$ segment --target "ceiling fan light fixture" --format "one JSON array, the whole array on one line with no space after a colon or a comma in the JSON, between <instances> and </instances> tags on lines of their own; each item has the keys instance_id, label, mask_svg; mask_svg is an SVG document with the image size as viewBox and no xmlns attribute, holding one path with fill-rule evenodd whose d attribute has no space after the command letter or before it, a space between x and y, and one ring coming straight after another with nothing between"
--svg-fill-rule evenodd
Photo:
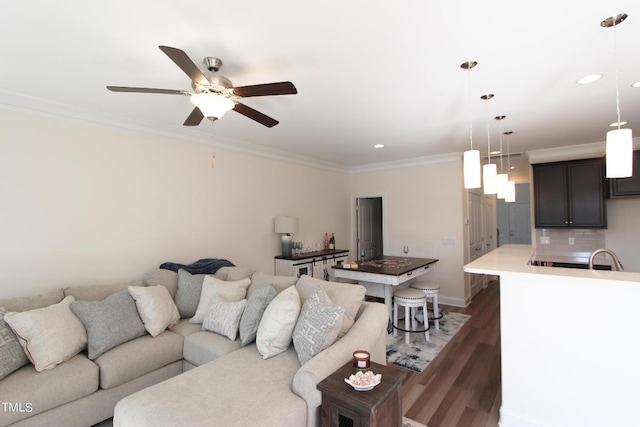
<instances>
[{"instance_id":1,"label":"ceiling fan light fixture","mask_svg":"<svg viewBox=\"0 0 640 427\"><path fill-rule=\"evenodd\" d=\"M199 108L204 116L208 118L220 119L226 112L234 108L235 104L232 100L223 96L212 93L198 93L190 96L191 103Z\"/></svg>"}]
</instances>

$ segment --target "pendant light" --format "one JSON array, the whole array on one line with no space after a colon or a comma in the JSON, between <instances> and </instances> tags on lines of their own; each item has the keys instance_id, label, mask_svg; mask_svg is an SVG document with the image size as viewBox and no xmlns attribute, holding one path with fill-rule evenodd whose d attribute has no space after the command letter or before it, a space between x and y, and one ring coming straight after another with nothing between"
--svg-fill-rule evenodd
<instances>
[{"instance_id":1,"label":"pendant light","mask_svg":"<svg viewBox=\"0 0 640 427\"><path fill-rule=\"evenodd\" d=\"M488 195L497 194L497 169L496 165L491 163L490 133L490 123L488 118L487 119L487 133L488 155L488 163L483 166L483 180L484 194ZM495 96L492 94L481 95L481 100L487 101L491 100ZM488 117L488 104L487 106L487 117Z\"/></svg>"},{"instance_id":2,"label":"pendant light","mask_svg":"<svg viewBox=\"0 0 640 427\"><path fill-rule=\"evenodd\" d=\"M472 129L472 121L473 121L471 109L471 76L471 70L477 65L477 61L469 61L460 65L460 67L468 72L468 86L467 90L468 94L469 118L469 129L470 149L464 152L463 157L464 188L468 189L481 188L480 150L473 150Z\"/></svg>"},{"instance_id":3,"label":"pendant light","mask_svg":"<svg viewBox=\"0 0 640 427\"><path fill-rule=\"evenodd\" d=\"M503 145L501 127L502 120L507 117L503 115L500 115L493 118L499 122L499 133L500 167L500 172L497 176L497 199L505 199L507 190L508 180L508 174L504 173L503 164Z\"/></svg>"},{"instance_id":4,"label":"pendant light","mask_svg":"<svg viewBox=\"0 0 640 427\"><path fill-rule=\"evenodd\" d=\"M507 184L507 191L505 197L505 202L510 203L515 202L516 196L515 181L508 179ZM503 133L507 138L507 172L508 178L510 178L511 165L510 164L510 142L508 136L512 134L512 131L508 131Z\"/></svg>"},{"instance_id":5,"label":"pendant light","mask_svg":"<svg viewBox=\"0 0 640 427\"><path fill-rule=\"evenodd\" d=\"M606 178L618 178L631 177L633 172L633 152L632 129L621 129L621 121L619 101L619 83L617 61L616 31L615 27L624 21L628 15L624 13L607 18L600 23L601 27L608 28L613 28L614 50L615 81L616 91L617 125L617 129L607 132L606 139Z\"/></svg>"}]
</instances>

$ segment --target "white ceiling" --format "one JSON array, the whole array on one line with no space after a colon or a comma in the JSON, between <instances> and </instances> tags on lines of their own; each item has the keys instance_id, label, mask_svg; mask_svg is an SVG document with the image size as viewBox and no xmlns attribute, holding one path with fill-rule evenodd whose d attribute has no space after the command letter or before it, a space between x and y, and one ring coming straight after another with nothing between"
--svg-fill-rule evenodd
<instances>
[{"instance_id":1,"label":"white ceiling","mask_svg":"<svg viewBox=\"0 0 640 427\"><path fill-rule=\"evenodd\" d=\"M306 2L289 0L232 2L188 0L179 1L115 0L100 3L77 0L26 0L4 2L0 16L0 105L96 119L125 126L278 153L347 169L380 163L459 153L469 148L470 111L473 116L474 145L486 155L488 121L493 147L497 149L499 130L495 115L507 115L500 130L512 130L511 152L601 142L616 119L615 86L615 57L619 72L621 113L637 137L640 133L640 90L629 86L640 79L640 2L636 0L572 0L524 2L504 0L470 0L338 1ZM290 80L298 87L298 95L246 98L242 102L280 121L278 126L270 129L231 111L215 124L205 121L196 129L181 126L193 107L185 96L113 93L106 90L105 85L133 86L190 90L190 79L156 46L167 45L183 49L199 67L204 56L219 56L224 62L221 72L237 86ZM614 30L599 27L600 20L624 11L630 17L615 30L618 52L614 55ZM591 73L604 73L604 79L589 85L576 85L576 79ZM472 59L480 64L468 75L459 64ZM495 93L495 99L485 103L478 98L485 93ZM372 148L377 142L386 145L382 150Z\"/></svg>"}]
</instances>

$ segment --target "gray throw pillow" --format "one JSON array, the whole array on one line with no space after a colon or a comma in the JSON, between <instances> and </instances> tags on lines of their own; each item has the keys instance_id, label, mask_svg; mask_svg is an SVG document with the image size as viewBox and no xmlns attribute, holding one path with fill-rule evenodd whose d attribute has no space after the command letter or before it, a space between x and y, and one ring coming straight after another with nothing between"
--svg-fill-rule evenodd
<instances>
[{"instance_id":1,"label":"gray throw pillow","mask_svg":"<svg viewBox=\"0 0 640 427\"><path fill-rule=\"evenodd\" d=\"M1 380L16 370L29 363L29 360L20 344L16 335L5 321L4 318L8 311L5 307L0 307L0 380Z\"/></svg>"},{"instance_id":2,"label":"gray throw pillow","mask_svg":"<svg viewBox=\"0 0 640 427\"><path fill-rule=\"evenodd\" d=\"M175 302L181 317L182 318L192 318L196 312L200 301L202 289L203 281L206 274L196 274L194 275L181 268L178 272L178 287L175 296ZM222 280L226 280L226 274L217 273L210 276L218 278Z\"/></svg>"},{"instance_id":3,"label":"gray throw pillow","mask_svg":"<svg viewBox=\"0 0 640 427\"><path fill-rule=\"evenodd\" d=\"M115 293L101 301L75 301L71 303L70 309L80 320L87 331L88 349L88 358L94 360L107 351L121 344L146 334L146 330L137 310L136 304L128 290Z\"/></svg>"},{"instance_id":4,"label":"gray throw pillow","mask_svg":"<svg viewBox=\"0 0 640 427\"><path fill-rule=\"evenodd\" d=\"M272 286L265 286L253 292L248 298L244 312L240 321L239 330L241 341L241 345L245 346L255 341L258 328L264 312L269 304L277 294L276 289Z\"/></svg>"},{"instance_id":5,"label":"gray throw pillow","mask_svg":"<svg viewBox=\"0 0 640 427\"><path fill-rule=\"evenodd\" d=\"M234 342L237 336L239 323L246 304L246 299L239 301L226 301L219 297L215 296L212 300L211 304L203 321L202 330L207 331L214 332L227 337Z\"/></svg>"},{"instance_id":6,"label":"gray throw pillow","mask_svg":"<svg viewBox=\"0 0 640 427\"><path fill-rule=\"evenodd\" d=\"M301 312L293 332L293 343L301 365L303 365L310 360L317 354L334 343L337 338L340 331L345 310L341 307L333 304L327 295L321 288L309 295L302 307Z\"/></svg>"}]
</instances>

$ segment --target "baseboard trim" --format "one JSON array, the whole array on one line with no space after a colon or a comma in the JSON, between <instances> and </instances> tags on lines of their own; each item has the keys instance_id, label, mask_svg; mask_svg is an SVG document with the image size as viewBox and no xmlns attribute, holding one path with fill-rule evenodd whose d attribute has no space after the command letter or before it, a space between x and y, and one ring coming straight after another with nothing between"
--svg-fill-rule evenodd
<instances>
[{"instance_id":1,"label":"baseboard trim","mask_svg":"<svg viewBox=\"0 0 640 427\"><path fill-rule=\"evenodd\" d=\"M544 427L544 425L518 416L508 412L501 406L500 409L499 423L499 427Z\"/></svg>"},{"instance_id":2,"label":"baseboard trim","mask_svg":"<svg viewBox=\"0 0 640 427\"><path fill-rule=\"evenodd\" d=\"M469 305L470 301L466 301L465 299L450 297L439 295L438 298L439 304L450 305L450 306L461 307L466 307Z\"/></svg>"}]
</instances>

